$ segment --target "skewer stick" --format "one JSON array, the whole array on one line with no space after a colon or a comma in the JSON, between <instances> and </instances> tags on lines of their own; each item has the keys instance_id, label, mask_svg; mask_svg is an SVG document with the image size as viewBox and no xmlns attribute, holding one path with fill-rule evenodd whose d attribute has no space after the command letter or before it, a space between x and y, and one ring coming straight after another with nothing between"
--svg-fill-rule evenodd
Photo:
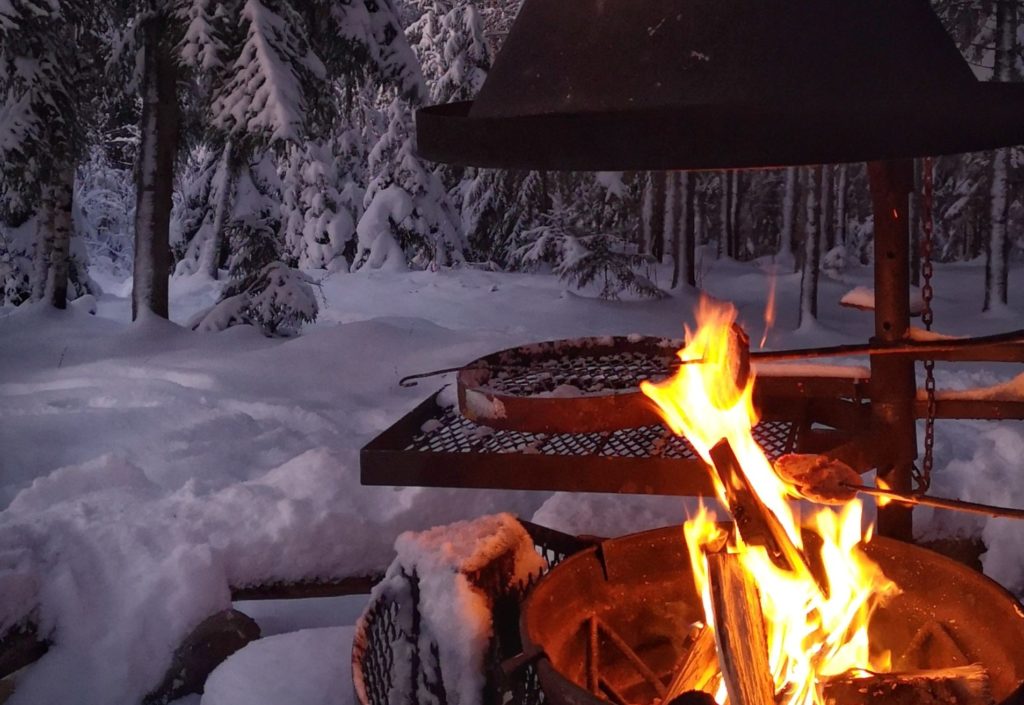
<instances>
[{"instance_id":1,"label":"skewer stick","mask_svg":"<svg viewBox=\"0 0 1024 705\"><path fill-rule=\"evenodd\" d=\"M921 356L925 360L929 354L954 352L981 347L1024 343L1024 328L1000 334L987 336L910 342L893 345L879 346L868 344L853 344L816 348L753 352L749 355L752 361L790 361L860 355L886 355ZM510 365L506 366L484 366L478 367L458 366L405 376L398 382L401 387L412 387L417 385L417 380L464 370L482 369L489 370L512 369L530 369L525 365ZM701 359L683 361L673 360L666 367L670 371L684 364L694 364L703 363Z\"/></svg>"},{"instance_id":2,"label":"skewer stick","mask_svg":"<svg viewBox=\"0 0 1024 705\"><path fill-rule=\"evenodd\" d=\"M1000 507L959 500L921 495L908 494L867 486L844 483L844 486L859 493L882 498L908 505L917 506L926 506L960 512L979 514L996 518L1003 518L1024 519L1024 509Z\"/></svg>"}]
</instances>

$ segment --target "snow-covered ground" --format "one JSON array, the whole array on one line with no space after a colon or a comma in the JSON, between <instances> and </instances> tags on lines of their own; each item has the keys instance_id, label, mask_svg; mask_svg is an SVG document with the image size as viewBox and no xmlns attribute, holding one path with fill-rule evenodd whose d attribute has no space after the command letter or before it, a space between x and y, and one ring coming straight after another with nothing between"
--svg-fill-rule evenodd
<instances>
[{"instance_id":1,"label":"snow-covered ground","mask_svg":"<svg viewBox=\"0 0 1024 705\"><path fill-rule=\"evenodd\" d=\"M682 520L682 502L678 499L363 487L359 484L358 449L443 383L441 378L407 390L396 384L406 374L465 363L483 354L524 342L585 335L634 333L679 336L696 303L689 291L661 301L602 302L566 291L555 277L467 270L328 275L321 284L321 320L294 340L268 339L249 328L199 334L159 319L129 324L128 285L96 274L105 291L91 316L84 302L63 312L38 307L0 313L0 632L31 613L55 644L48 654L21 674L11 705L115 705L135 703L160 681L180 640L205 616L230 605L229 587L275 580L340 577L384 569L394 555L392 545L398 533L505 510L574 532L612 535ZM350 698L345 646L359 599L302 609L253 605L267 633L282 635L249 647L220 667L202 704L270 702L282 693L258 686L261 675L304 667L300 702L321 702L305 686L315 683L338 703ZM956 422L939 425L934 493L990 503L1024 506L1024 480L1019 475L1024 449L1024 423ZM769 348L865 341L872 332L871 314L837 305L843 295L858 286L871 286L868 268L822 281L820 323L795 331L799 276L779 276L778 322L768 337ZM949 334L983 334L1024 327L1023 270L1011 273L1011 310L994 317L980 315L983 271L975 264L938 268L936 327ZM922 533L980 531L989 546L985 569L1013 590L1024 591L1024 528L1007 520L987 521L920 512L915 516ZM703 275L707 292L736 302L754 340L760 339L770 265L718 262ZM1007 381L1022 371L1011 365L939 367L939 387L959 389ZM216 285L195 276L172 281L172 316L179 323L216 299Z\"/></svg>"}]
</instances>

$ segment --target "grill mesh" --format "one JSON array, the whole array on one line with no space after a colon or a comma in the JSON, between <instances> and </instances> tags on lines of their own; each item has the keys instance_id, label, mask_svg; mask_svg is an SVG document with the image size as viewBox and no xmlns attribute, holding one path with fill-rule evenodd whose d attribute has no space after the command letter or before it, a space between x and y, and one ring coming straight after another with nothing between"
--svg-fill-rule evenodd
<instances>
[{"instance_id":1,"label":"grill mesh","mask_svg":"<svg viewBox=\"0 0 1024 705\"><path fill-rule=\"evenodd\" d=\"M692 459L697 455L688 441L676 435L660 424L611 432L571 434L543 434L518 431L496 430L476 424L462 416L453 408L438 408L437 412L405 446L404 451L419 452L526 454L536 453L548 455L574 457L593 456L610 457ZM771 460L791 450L793 423L788 421L761 422L754 430L754 437Z\"/></svg>"},{"instance_id":2,"label":"grill mesh","mask_svg":"<svg viewBox=\"0 0 1024 705\"><path fill-rule=\"evenodd\" d=\"M575 350L561 357L538 360L528 365L507 365L496 369L486 384L488 388L505 395L516 396L530 396L550 392L563 385L575 387L585 393L593 393L610 390L635 389L642 380L650 379L659 380L671 375L671 365L676 358L672 355L656 355L648 352L628 351L596 355Z\"/></svg>"}]
</instances>

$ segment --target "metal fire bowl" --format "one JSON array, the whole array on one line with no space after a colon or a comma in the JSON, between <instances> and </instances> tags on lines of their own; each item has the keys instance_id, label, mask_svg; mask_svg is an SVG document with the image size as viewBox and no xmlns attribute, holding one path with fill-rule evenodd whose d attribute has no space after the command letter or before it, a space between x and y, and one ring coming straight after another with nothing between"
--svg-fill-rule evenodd
<instances>
[{"instance_id":1,"label":"metal fire bowl","mask_svg":"<svg viewBox=\"0 0 1024 705\"><path fill-rule=\"evenodd\" d=\"M681 527L677 526L613 539L571 557L559 565L535 587L524 604L520 626L525 654L541 654L536 666L543 691L552 705L608 705L586 690L587 619L593 614L615 631L664 682L682 655L682 641L692 623L702 619L701 605L693 585ZM994 701L1006 705L1024 703L1024 611L1016 599L993 581L959 563L925 549L878 536L866 546L866 552L903 591L876 614L868 628L874 648L891 650L898 665L916 633L931 620L939 623L946 630L968 663L983 663L990 672ZM656 694L612 644L601 641L601 674L633 703L651 702ZM926 648L907 666L934 668L956 665L940 647L929 654Z\"/></svg>"}]
</instances>

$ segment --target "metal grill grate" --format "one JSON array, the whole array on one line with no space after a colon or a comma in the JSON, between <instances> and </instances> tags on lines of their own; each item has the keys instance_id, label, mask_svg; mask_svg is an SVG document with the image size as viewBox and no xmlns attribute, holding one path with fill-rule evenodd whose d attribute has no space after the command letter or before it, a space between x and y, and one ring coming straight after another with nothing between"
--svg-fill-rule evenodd
<instances>
[{"instance_id":1,"label":"metal grill grate","mask_svg":"<svg viewBox=\"0 0 1024 705\"><path fill-rule=\"evenodd\" d=\"M631 351L594 355L574 350L562 357L539 360L529 365L508 365L497 369L487 382L487 387L501 394L517 396L529 396L551 392L559 387L568 385L587 393L593 393L610 390L635 389L641 380L662 379L671 375L671 365L676 358L671 353L658 355L647 352Z\"/></svg>"},{"instance_id":2,"label":"metal grill grate","mask_svg":"<svg viewBox=\"0 0 1024 705\"><path fill-rule=\"evenodd\" d=\"M421 426L420 432L410 439L404 449L408 452L433 453L457 453L538 454L575 457L596 455L602 457L692 459L697 456L691 445L683 438L677 436L660 424L611 432L578 434L545 434L491 429L477 424L460 415L455 408L439 408L435 415ZM786 421L761 422L754 430L754 437L771 460L789 451L793 446L793 423Z\"/></svg>"}]
</instances>

